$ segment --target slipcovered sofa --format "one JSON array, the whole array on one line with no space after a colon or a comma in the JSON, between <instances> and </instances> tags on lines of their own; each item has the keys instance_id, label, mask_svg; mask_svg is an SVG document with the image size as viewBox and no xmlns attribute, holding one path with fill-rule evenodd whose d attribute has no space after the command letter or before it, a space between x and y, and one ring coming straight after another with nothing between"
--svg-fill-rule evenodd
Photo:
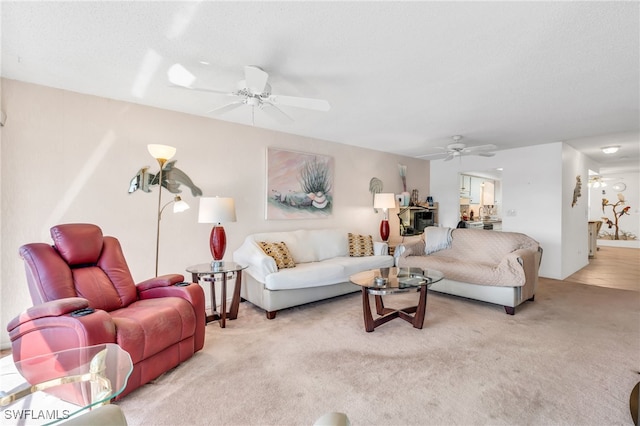
<instances>
[{"instance_id":1,"label":"slipcovered sofa","mask_svg":"<svg viewBox=\"0 0 640 426\"><path fill-rule=\"evenodd\" d=\"M461 228L457 229L427 227L422 238L397 247L395 253L397 266L439 270L445 275L443 280L430 286L430 290L497 304L504 306L506 312L512 316L515 312L515 307L528 300L534 300L538 279L538 272L542 254L542 250L537 242L526 235L520 233Z\"/></svg>"},{"instance_id":2,"label":"slipcovered sofa","mask_svg":"<svg viewBox=\"0 0 640 426\"><path fill-rule=\"evenodd\" d=\"M302 230L253 234L246 237L244 242L233 254L233 258L236 263L247 265L241 291L242 298L265 310L268 319L275 318L277 311L299 305L358 291L359 287L349 282L349 275L369 269L394 266L394 258L388 254L388 247L386 243L372 241L372 255L360 256L350 256L349 236L347 231L336 229L321 229L319 230ZM290 256L286 256L293 267L278 267L275 258L266 254L260 243L281 243L285 244Z\"/></svg>"}]
</instances>

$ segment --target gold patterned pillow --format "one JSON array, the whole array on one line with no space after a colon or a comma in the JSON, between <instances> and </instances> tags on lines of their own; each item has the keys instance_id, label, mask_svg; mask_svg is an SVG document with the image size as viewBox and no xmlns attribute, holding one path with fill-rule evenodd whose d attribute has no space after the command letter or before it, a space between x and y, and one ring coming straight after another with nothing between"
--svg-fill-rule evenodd
<instances>
[{"instance_id":1,"label":"gold patterned pillow","mask_svg":"<svg viewBox=\"0 0 640 426\"><path fill-rule=\"evenodd\" d=\"M292 256L288 248L284 242L258 242L264 252L275 260L278 269L291 268L296 267Z\"/></svg>"},{"instance_id":2,"label":"gold patterned pillow","mask_svg":"<svg viewBox=\"0 0 640 426\"><path fill-rule=\"evenodd\" d=\"M349 256L353 257L374 256L373 241L371 235L361 235L349 233L348 235L349 243Z\"/></svg>"}]
</instances>

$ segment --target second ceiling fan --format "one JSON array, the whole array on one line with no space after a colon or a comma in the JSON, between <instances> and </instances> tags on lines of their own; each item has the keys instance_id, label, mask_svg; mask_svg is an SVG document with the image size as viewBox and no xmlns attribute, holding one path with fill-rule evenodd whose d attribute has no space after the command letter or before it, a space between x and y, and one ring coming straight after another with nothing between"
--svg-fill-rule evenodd
<instances>
[{"instance_id":1,"label":"second ceiling fan","mask_svg":"<svg viewBox=\"0 0 640 426\"><path fill-rule=\"evenodd\" d=\"M196 78L180 64L175 64L168 70L169 80L176 86L190 90L206 92L236 97L237 99L229 103L213 109L207 112L216 115L221 115L242 107L249 106L252 111L252 124L256 108L282 124L294 121L291 117L278 107L283 106L301 108L319 111L330 111L330 104L326 100L273 94L269 82L269 74L257 66L244 66L244 79L238 82L235 90L223 90L201 87L194 87L190 84Z\"/></svg>"},{"instance_id":2,"label":"second ceiling fan","mask_svg":"<svg viewBox=\"0 0 640 426\"><path fill-rule=\"evenodd\" d=\"M449 161L456 157L461 157L467 155L475 155L487 157L491 157L496 154L488 151L496 150L497 146L493 144L488 144L484 145L467 147L466 144L459 142L462 140L462 136L456 135L452 137L454 143L447 145L447 147L435 147L441 151L417 156L419 158L426 158L431 160L444 159L444 161Z\"/></svg>"}]
</instances>

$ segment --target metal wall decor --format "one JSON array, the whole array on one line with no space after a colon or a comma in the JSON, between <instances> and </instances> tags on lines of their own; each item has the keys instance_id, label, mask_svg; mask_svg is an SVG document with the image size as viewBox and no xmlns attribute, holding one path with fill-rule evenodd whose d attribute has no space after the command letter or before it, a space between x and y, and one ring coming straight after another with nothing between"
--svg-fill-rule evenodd
<instances>
[{"instance_id":1,"label":"metal wall decor","mask_svg":"<svg viewBox=\"0 0 640 426\"><path fill-rule=\"evenodd\" d=\"M581 179L580 175L576 175L576 182L573 193L573 198L572 202L571 207L573 207L577 204L577 200L581 195L581 185L582 187Z\"/></svg>"},{"instance_id":2,"label":"metal wall decor","mask_svg":"<svg viewBox=\"0 0 640 426\"><path fill-rule=\"evenodd\" d=\"M174 166L177 160L166 162L162 170L162 187L173 193L181 193L180 185L185 185L190 189L193 196L201 196L202 192L200 188L196 186L186 173ZM145 192L151 192L151 186L158 185L158 177L159 173L156 174L149 172L149 166L145 166L139 170L137 174L131 179L128 193L132 193L139 189Z\"/></svg>"}]
</instances>

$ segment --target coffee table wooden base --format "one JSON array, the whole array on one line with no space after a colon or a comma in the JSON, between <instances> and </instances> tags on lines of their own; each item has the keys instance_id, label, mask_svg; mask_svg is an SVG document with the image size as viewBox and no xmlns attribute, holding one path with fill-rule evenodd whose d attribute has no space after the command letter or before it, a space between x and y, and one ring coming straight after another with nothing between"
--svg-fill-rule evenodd
<instances>
[{"instance_id":1,"label":"coffee table wooden base","mask_svg":"<svg viewBox=\"0 0 640 426\"><path fill-rule=\"evenodd\" d=\"M376 306L376 313L381 316L375 319L373 318L371 306L369 300L370 295L367 287L362 287L363 309L365 328L366 332L373 332L375 328L396 318L400 318L412 324L414 328L422 329L426 312L427 292L427 286L419 286L419 301L417 306L412 306L396 310L384 307L382 296L374 294Z\"/></svg>"}]
</instances>

